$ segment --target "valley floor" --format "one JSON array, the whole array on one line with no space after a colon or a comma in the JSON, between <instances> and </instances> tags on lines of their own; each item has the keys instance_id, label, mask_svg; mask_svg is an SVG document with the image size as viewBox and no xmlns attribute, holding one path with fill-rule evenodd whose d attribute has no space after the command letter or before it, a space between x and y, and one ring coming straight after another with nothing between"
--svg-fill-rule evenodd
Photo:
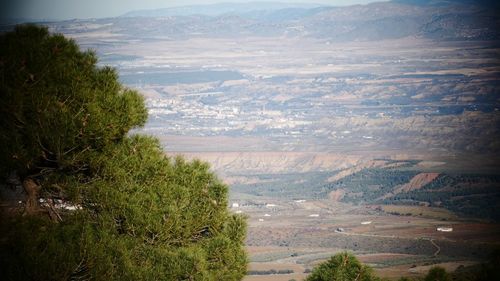
<instances>
[{"instance_id":1,"label":"valley floor","mask_svg":"<svg viewBox=\"0 0 500 281\"><path fill-rule=\"evenodd\" d=\"M314 266L340 251L351 251L363 262L373 267L378 276L396 280L402 276L416 277L425 275L432 266L439 265L444 267L449 271L453 271L460 266L469 266L480 262L485 259L493 247L499 247L500 225L463 219L448 213L449 217L431 212L426 207L422 207L422 215L392 215L384 212L382 207L371 205L357 206L324 200L302 200L255 199L231 209L248 215L249 229L247 240L247 249L250 257L249 274L244 280L303 280ZM453 232L439 232L438 227L453 227Z\"/></svg>"}]
</instances>

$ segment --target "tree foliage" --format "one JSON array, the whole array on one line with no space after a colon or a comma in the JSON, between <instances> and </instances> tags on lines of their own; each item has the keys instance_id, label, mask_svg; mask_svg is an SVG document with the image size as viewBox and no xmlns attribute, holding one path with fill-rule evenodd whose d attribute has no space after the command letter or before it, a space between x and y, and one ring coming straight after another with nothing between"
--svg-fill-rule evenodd
<instances>
[{"instance_id":1,"label":"tree foliage","mask_svg":"<svg viewBox=\"0 0 500 281\"><path fill-rule=\"evenodd\" d=\"M35 170L66 169L75 170L84 169L86 165L85 152L91 150L101 150L106 146L114 142L120 141L131 128L143 125L148 117L142 98L135 92L122 87L118 81L115 70L108 67L96 68L97 59L93 51L80 52L77 44L61 35L49 35L47 29L33 26L18 26L13 32L5 34L0 38L1 66L0 74L2 97L0 137L2 144L0 154L3 169L15 169L24 175Z\"/></svg>"},{"instance_id":2,"label":"tree foliage","mask_svg":"<svg viewBox=\"0 0 500 281\"><path fill-rule=\"evenodd\" d=\"M373 275L371 268L358 261L354 255L346 252L342 252L333 256L329 260L322 263L313 269L313 270L306 280L309 281L350 281L354 280L365 281L378 281L380 279Z\"/></svg>"},{"instance_id":3,"label":"tree foliage","mask_svg":"<svg viewBox=\"0 0 500 281\"><path fill-rule=\"evenodd\" d=\"M240 280L246 272L247 259L243 247L247 224L243 217L230 214L227 209L227 187L210 171L208 164L198 161L189 162L180 157L172 158L165 156L157 140L148 136L129 135L130 129L143 125L148 117L142 97L134 91L123 87L118 81L115 69L97 66L96 55L90 51L81 52L75 42L60 35L51 35L46 28L24 25L0 36L1 125L0 130L0 172L6 177L19 177L18 183L2 184L0 188L4 195L20 187L25 193L19 198L23 204L17 204L17 197L5 196L1 221L0 258L2 280Z\"/></svg>"}]
</instances>

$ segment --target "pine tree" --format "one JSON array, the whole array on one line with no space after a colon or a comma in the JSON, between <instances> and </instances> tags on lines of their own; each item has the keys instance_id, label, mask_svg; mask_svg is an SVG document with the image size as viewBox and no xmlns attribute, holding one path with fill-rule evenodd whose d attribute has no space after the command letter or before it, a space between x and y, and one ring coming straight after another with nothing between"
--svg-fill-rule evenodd
<instances>
[{"instance_id":1,"label":"pine tree","mask_svg":"<svg viewBox=\"0 0 500 281\"><path fill-rule=\"evenodd\" d=\"M354 280L365 281L376 281L381 280L374 276L370 267L364 265L358 261L354 255L346 252L342 252L333 256L328 260L315 267L306 280L309 281L350 281Z\"/></svg>"},{"instance_id":2,"label":"pine tree","mask_svg":"<svg viewBox=\"0 0 500 281\"><path fill-rule=\"evenodd\" d=\"M107 67L97 67L97 56L91 51L82 52L74 41L57 34L50 34L46 28L32 25L22 25L0 36L0 89L1 93L0 120L0 173L6 179L0 187L2 198L2 216L0 222L0 274L3 280L240 280L246 272L247 259L243 247L247 224L243 217L230 214L227 209L228 188L209 169L208 164L196 160L189 162L180 157L172 158L165 155L155 138L129 134L132 128L144 125L148 115L142 97L136 92L122 86L114 69Z\"/></svg>"}]
</instances>

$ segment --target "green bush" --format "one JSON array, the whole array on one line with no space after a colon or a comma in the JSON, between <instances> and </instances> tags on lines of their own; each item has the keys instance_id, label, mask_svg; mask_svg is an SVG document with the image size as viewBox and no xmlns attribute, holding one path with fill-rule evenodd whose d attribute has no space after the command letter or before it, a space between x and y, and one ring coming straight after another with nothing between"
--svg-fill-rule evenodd
<instances>
[{"instance_id":1,"label":"green bush","mask_svg":"<svg viewBox=\"0 0 500 281\"><path fill-rule=\"evenodd\" d=\"M354 280L365 281L376 281L381 280L374 276L371 268L359 262L353 254L345 252L334 255L329 260L322 263L313 269L312 273L307 277L306 281L350 281Z\"/></svg>"},{"instance_id":2,"label":"green bush","mask_svg":"<svg viewBox=\"0 0 500 281\"><path fill-rule=\"evenodd\" d=\"M96 66L97 58L93 52L81 52L75 42L60 35L51 35L46 28L23 24L0 36L0 86L2 98L0 122L0 172L5 176L18 177L26 193L20 205L11 205L8 198L2 198L7 208L2 208L0 250L1 275L3 280L240 280L246 273L247 258L243 246L246 230L246 223L243 217L230 214L227 209L227 187L211 172L207 164L199 161L186 162L182 157L172 158L165 156L158 141L151 137L128 134L130 129L143 125L148 117L142 97L136 92L120 85L114 69ZM76 207L76 211L56 207L57 202ZM1 187L7 194L11 187L4 183Z\"/></svg>"},{"instance_id":3,"label":"green bush","mask_svg":"<svg viewBox=\"0 0 500 281\"><path fill-rule=\"evenodd\" d=\"M448 274L444 268L437 266L436 267L432 267L429 271L424 280L427 281L450 281L452 280L450 275Z\"/></svg>"}]
</instances>

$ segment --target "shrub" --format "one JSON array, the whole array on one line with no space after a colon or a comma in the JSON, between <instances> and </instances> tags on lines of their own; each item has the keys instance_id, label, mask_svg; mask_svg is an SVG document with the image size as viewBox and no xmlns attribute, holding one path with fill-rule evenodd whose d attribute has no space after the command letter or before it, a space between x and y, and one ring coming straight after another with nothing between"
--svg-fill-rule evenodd
<instances>
[{"instance_id":1,"label":"shrub","mask_svg":"<svg viewBox=\"0 0 500 281\"><path fill-rule=\"evenodd\" d=\"M356 280L365 281L380 280L372 274L371 268L360 263L355 256L347 252L343 252L335 255L328 260L322 263L313 269L311 274L307 277L306 281L345 281Z\"/></svg>"}]
</instances>

